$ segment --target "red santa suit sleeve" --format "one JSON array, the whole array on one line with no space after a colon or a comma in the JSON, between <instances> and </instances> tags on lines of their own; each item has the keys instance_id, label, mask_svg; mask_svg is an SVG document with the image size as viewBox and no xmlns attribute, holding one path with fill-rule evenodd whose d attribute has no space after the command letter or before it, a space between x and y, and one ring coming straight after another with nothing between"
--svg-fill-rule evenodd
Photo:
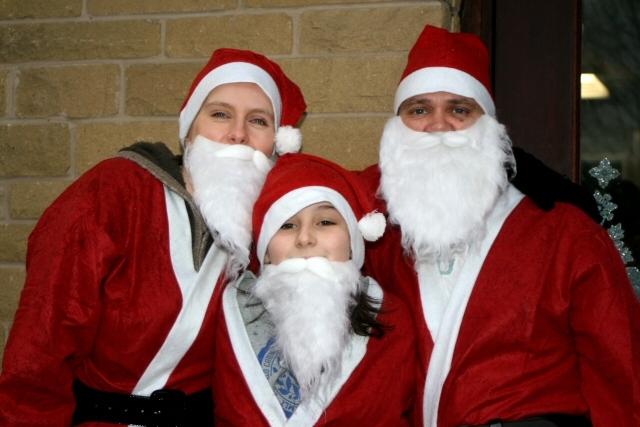
<instances>
[{"instance_id":1,"label":"red santa suit sleeve","mask_svg":"<svg viewBox=\"0 0 640 427\"><path fill-rule=\"evenodd\" d=\"M88 386L105 391L131 393L163 344L181 310L183 301L171 254L165 186L157 178L131 160L114 158L103 162L87 172L73 184L45 211L29 239L27 258L27 278L4 355L2 375L0 379L0 426L69 426L75 406L71 383L77 378ZM198 336L166 380L166 388L182 388L188 394L208 388L210 384L214 314L206 313ZM189 221L182 225L189 230Z\"/></svg>"}]
</instances>

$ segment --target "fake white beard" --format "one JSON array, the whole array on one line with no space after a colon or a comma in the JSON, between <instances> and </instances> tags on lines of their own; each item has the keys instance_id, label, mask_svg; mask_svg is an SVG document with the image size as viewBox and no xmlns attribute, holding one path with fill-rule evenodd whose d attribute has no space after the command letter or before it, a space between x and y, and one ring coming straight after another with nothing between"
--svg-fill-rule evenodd
<instances>
[{"instance_id":1,"label":"fake white beard","mask_svg":"<svg viewBox=\"0 0 640 427\"><path fill-rule=\"evenodd\" d=\"M381 141L380 159L381 181L379 193L387 202L390 220L401 227L403 248L414 255L417 261L450 260L452 256L465 250L468 245L483 238L486 232L486 219L500 195L508 185L507 166L515 173L515 161L511 148L511 142L504 127L492 117L485 114L472 126L462 131L427 133L413 131L403 124L401 117L394 117L387 122Z\"/></svg>"},{"instance_id":2,"label":"fake white beard","mask_svg":"<svg viewBox=\"0 0 640 427\"><path fill-rule=\"evenodd\" d=\"M266 175L274 165L264 154L244 145L232 145L211 141L199 135L187 148L184 158L184 165L191 179L194 193L193 198L214 237L216 243L228 250L230 254L227 264L227 273L232 279L249 264L249 249L252 239L252 217L253 207L265 181Z\"/></svg>"},{"instance_id":3,"label":"fake white beard","mask_svg":"<svg viewBox=\"0 0 640 427\"><path fill-rule=\"evenodd\" d=\"M270 315L276 331L276 345L299 383L302 402L307 402L311 398L324 398L318 394L320 384L329 384L339 375L342 365L342 354L349 341L351 328L350 317L351 311L356 304L355 297L359 290L360 271L353 261L341 262L332 262L320 257L306 259L298 258L284 261L278 265L265 265L254 287L253 294L262 301Z\"/></svg>"}]
</instances>

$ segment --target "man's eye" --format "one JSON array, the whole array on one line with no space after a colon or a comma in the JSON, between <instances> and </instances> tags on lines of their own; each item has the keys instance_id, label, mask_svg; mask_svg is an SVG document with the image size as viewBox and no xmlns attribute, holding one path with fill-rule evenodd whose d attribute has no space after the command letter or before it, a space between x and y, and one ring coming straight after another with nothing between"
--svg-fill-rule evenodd
<instances>
[{"instance_id":1,"label":"man's eye","mask_svg":"<svg viewBox=\"0 0 640 427\"><path fill-rule=\"evenodd\" d=\"M456 108L452 111L456 114L459 115L463 115L468 113L468 111L466 109L462 108Z\"/></svg>"},{"instance_id":2,"label":"man's eye","mask_svg":"<svg viewBox=\"0 0 640 427\"><path fill-rule=\"evenodd\" d=\"M414 115L422 115L426 113L426 110L423 108L415 108L417 109L413 109L410 113Z\"/></svg>"}]
</instances>

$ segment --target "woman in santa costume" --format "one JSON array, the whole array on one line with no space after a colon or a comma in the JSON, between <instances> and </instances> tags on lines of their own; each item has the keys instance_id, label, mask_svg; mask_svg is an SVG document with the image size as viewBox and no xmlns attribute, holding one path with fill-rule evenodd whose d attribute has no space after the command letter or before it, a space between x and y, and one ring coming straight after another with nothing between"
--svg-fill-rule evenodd
<instances>
[{"instance_id":1,"label":"woman in santa costume","mask_svg":"<svg viewBox=\"0 0 640 427\"><path fill-rule=\"evenodd\" d=\"M381 141L380 163L364 172L372 195L379 189L379 209L387 212L390 224L383 238L367 247L367 272L410 306L416 324L419 353L417 385L423 424L430 427L488 426L521 427L640 426L640 304L632 288L619 253L607 231L570 203L555 203L555 207L543 209L509 182L516 170L510 140L504 127L496 121L487 50L478 37L427 26L411 51L395 97L394 117L387 122Z\"/></svg>"},{"instance_id":2,"label":"woman in santa costume","mask_svg":"<svg viewBox=\"0 0 640 427\"><path fill-rule=\"evenodd\" d=\"M215 370L213 384L216 426L409 426L412 420L416 352L413 322L405 306L395 297L382 291L377 282L359 273L364 261L364 239L373 241L379 238L385 227L384 216L372 211L357 176L326 160L304 154L287 154L281 158L268 176L262 192L255 206L253 219L257 256L262 266L258 279L249 271L224 291L217 321Z\"/></svg>"},{"instance_id":3,"label":"woman in santa costume","mask_svg":"<svg viewBox=\"0 0 640 427\"><path fill-rule=\"evenodd\" d=\"M180 113L180 138L185 148L184 160L175 157L164 144L137 143L86 172L46 210L29 239L26 283L4 355L0 389L0 425L6 427L91 425L194 426L211 425L213 411L210 386L213 367L215 312L223 285L244 269L249 261L252 207L270 168L273 152L298 151L301 136L294 128L306 108L300 89L286 77L278 65L260 54L230 49L218 49L195 79Z\"/></svg>"}]
</instances>

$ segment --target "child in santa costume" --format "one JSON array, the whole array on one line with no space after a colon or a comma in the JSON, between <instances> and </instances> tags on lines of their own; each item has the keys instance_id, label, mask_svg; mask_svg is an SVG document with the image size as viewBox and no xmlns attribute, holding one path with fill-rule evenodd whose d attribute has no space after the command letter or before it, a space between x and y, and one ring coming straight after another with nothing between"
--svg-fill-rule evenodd
<instances>
[{"instance_id":1,"label":"child in santa costume","mask_svg":"<svg viewBox=\"0 0 640 427\"><path fill-rule=\"evenodd\" d=\"M405 306L395 297L382 291L377 282L359 273L364 261L364 240L377 240L385 228L384 216L372 211L355 175L326 160L304 154L288 154L281 157L269 176L255 206L253 218L257 255L262 267L258 278L248 272L224 291L216 336L216 353L213 386L216 426L410 426L413 403L416 353L412 320Z\"/></svg>"},{"instance_id":2,"label":"child in santa costume","mask_svg":"<svg viewBox=\"0 0 640 427\"><path fill-rule=\"evenodd\" d=\"M210 426L213 412L210 386L213 367L215 312L223 285L242 271L249 261L252 207L271 165L272 152L296 151L301 139L294 128L306 108L300 89L286 77L278 65L258 53L220 48L197 76L180 113L180 138L186 148L184 160L175 157L164 144L137 143L84 173L44 213L29 239L26 282L6 348L0 380L0 426L139 425Z\"/></svg>"},{"instance_id":3,"label":"child in santa costume","mask_svg":"<svg viewBox=\"0 0 640 427\"><path fill-rule=\"evenodd\" d=\"M510 140L504 128L495 118L487 50L478 37L427 26L411 51L395 97L394 117L387 122L381 141L380 163L364 172L363 179L368 179L372 200L377 189L379 209L387 213L390 224L382 239L368 246L366 271L410 306L416 324L419 354L417 385L422 424L431 427L484 426L542 427L563 426L640 426L640 308L620 256L608 232L573 205L560 202L544 210L509 182L516 169Z\"/></svg>"}]
</instances>

